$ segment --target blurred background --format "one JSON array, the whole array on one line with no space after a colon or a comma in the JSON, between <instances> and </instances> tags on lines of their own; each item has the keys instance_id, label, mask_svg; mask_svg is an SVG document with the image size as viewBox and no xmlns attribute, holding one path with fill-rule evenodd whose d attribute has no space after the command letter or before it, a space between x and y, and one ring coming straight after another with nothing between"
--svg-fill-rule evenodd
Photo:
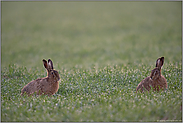
<instances>
[{"instance_id":1,"label":"blurred background","mask_svg":"<svg viewBox=\"0 0 183 123\"><path fill-rule=\"evenodd\" d=\"M181 62L182 58L181 52L182 40L182 26L181 22L182 12L181 10L182 2L36 2L19 2L1 1L1 17L2 21L1 30L2 35L1 42L1 63L2 67L6 67L10 64L15 64L19 66L26 66L27 68L36 67L43 69L42 60L51 58L55 67L65 67L70 68L77 66L87 68L93 65L104 66L110 64L118 64L118 65L131 63L148 64L154 66L157 58L163 56L165 57L165 64L172 62Z\"/></svg>"}]
</instances>

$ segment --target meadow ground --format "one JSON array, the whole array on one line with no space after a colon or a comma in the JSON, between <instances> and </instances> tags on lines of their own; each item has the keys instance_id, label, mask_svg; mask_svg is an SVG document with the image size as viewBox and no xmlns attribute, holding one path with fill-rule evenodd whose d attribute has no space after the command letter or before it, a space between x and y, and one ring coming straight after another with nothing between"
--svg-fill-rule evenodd
<instances>
[{"instance_id":1,"label":"meadow ground","mask_svg":"<svg viewBox=\"0 0 183 123\"><path fill-rule=\"evenodd\" d=\"M1 1L2 18L1 29L2 34L1 43L1 121L63 121L159 121L163 120L172 121L182 121L182 51L182 39L181 8L182 2L7 2ZM61 79L59 83L60 88L56 94L50 97L46 96L42 96L24 97L20 96L21 90L27 83L35 79L46 76L46 71L42 63L42 58L47 59L51 58L55 68L59 72ZM165 56L165 62L161 72L167 80L168 88L166 91L158 93L154 92L144 93L136 93L135 90L139 82L149 75L151 71L155 66L156 59L161 56Z\"/></svg>"}]
</instances>

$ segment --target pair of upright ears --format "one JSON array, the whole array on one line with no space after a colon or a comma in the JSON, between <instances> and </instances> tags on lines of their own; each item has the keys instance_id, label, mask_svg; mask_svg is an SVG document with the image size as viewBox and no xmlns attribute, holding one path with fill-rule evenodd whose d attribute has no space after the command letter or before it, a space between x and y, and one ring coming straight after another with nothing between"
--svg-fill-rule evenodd
<instances>
[{"instance_id":1,"label":"pair of upright ears","mask_svg":"<svg viewBox=\"0 0 183 123\"><path fill-rule=\"evenodd\" d=\"M49 58L48 60L48 64L47 62L44 58L43 60L43 63L45 68L48 70L54 69L53 68L53 63Z\"/></svg>"},{"instance_id":2,"label":"pair of upright ears","mask_svg":"<svg viewBox=\"0 0 183 123\"><path fill-rule=\"evenodd\" d=\"M162 58L158 58L156 62L156 67L161 68L163 65L164 61L164 57L160 57Z\"/></svg>"}]
</instances>

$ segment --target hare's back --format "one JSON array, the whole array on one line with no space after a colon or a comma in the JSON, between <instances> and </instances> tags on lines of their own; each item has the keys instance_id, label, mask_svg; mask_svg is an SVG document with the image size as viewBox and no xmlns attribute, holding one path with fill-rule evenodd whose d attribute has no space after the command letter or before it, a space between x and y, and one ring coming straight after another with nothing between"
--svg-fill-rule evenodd
<instances>
[{"instance_id":1,"label":"hare's back","mask_svg":"<svg viewBox=\"0 0 183 123\"><path fill-rule=\"evenodd\" d=\"M144 90L144 88L149 91L151 89L152 81L150 78L150 76L147 77L140 82L137 87L136 90L137 91L140 89L142 93Z\"/></svg>"},{"instance_id":2,"label":"hare's back","mask_svg":"<svg viewBox=\"0 0 183 123\"><path fill-rule=\"evenodd\" d=\"M31 94L32 94L38 90L39 81L42 79L37 79L35 80L34 80L30 82L25 86L24 87L21 92L21 94L22 96L25 92L30 95Z\"/></svg>"}]
</instances>

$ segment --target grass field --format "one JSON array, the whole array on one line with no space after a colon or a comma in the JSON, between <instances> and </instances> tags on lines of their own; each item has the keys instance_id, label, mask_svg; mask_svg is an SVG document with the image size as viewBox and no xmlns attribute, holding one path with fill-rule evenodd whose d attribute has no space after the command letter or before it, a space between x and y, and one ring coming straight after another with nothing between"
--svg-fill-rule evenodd
<instances>
[{"instance_id":1,"label":"grass field","mask_svg":"<svg viewBox=\"0 0 183 123\"><path fill-rule=\"evenodd\" d=\"M47 121L109 121L160 121L164 120L182 122L182 30L182 15L181 8L182 2L5 2L1 2L2 21L1 26L2 30L1 45L1 122L22 121L38 121L42 122ZM26 84L35 79L46 76L46 71L42 63L42 58L47 59L52 59L55 69L59 72L61 79L59 83L60 88L56 94L50 97L46 96L42 96L24 97L20 96L21 90ZM156 59L161 56L165 56L165 62L161 72L167 80L168 85L168 89L164 92L135 93L138 83L146 77L149 76L151 71L155 66Z\"/></svg>"}]
</instances>

